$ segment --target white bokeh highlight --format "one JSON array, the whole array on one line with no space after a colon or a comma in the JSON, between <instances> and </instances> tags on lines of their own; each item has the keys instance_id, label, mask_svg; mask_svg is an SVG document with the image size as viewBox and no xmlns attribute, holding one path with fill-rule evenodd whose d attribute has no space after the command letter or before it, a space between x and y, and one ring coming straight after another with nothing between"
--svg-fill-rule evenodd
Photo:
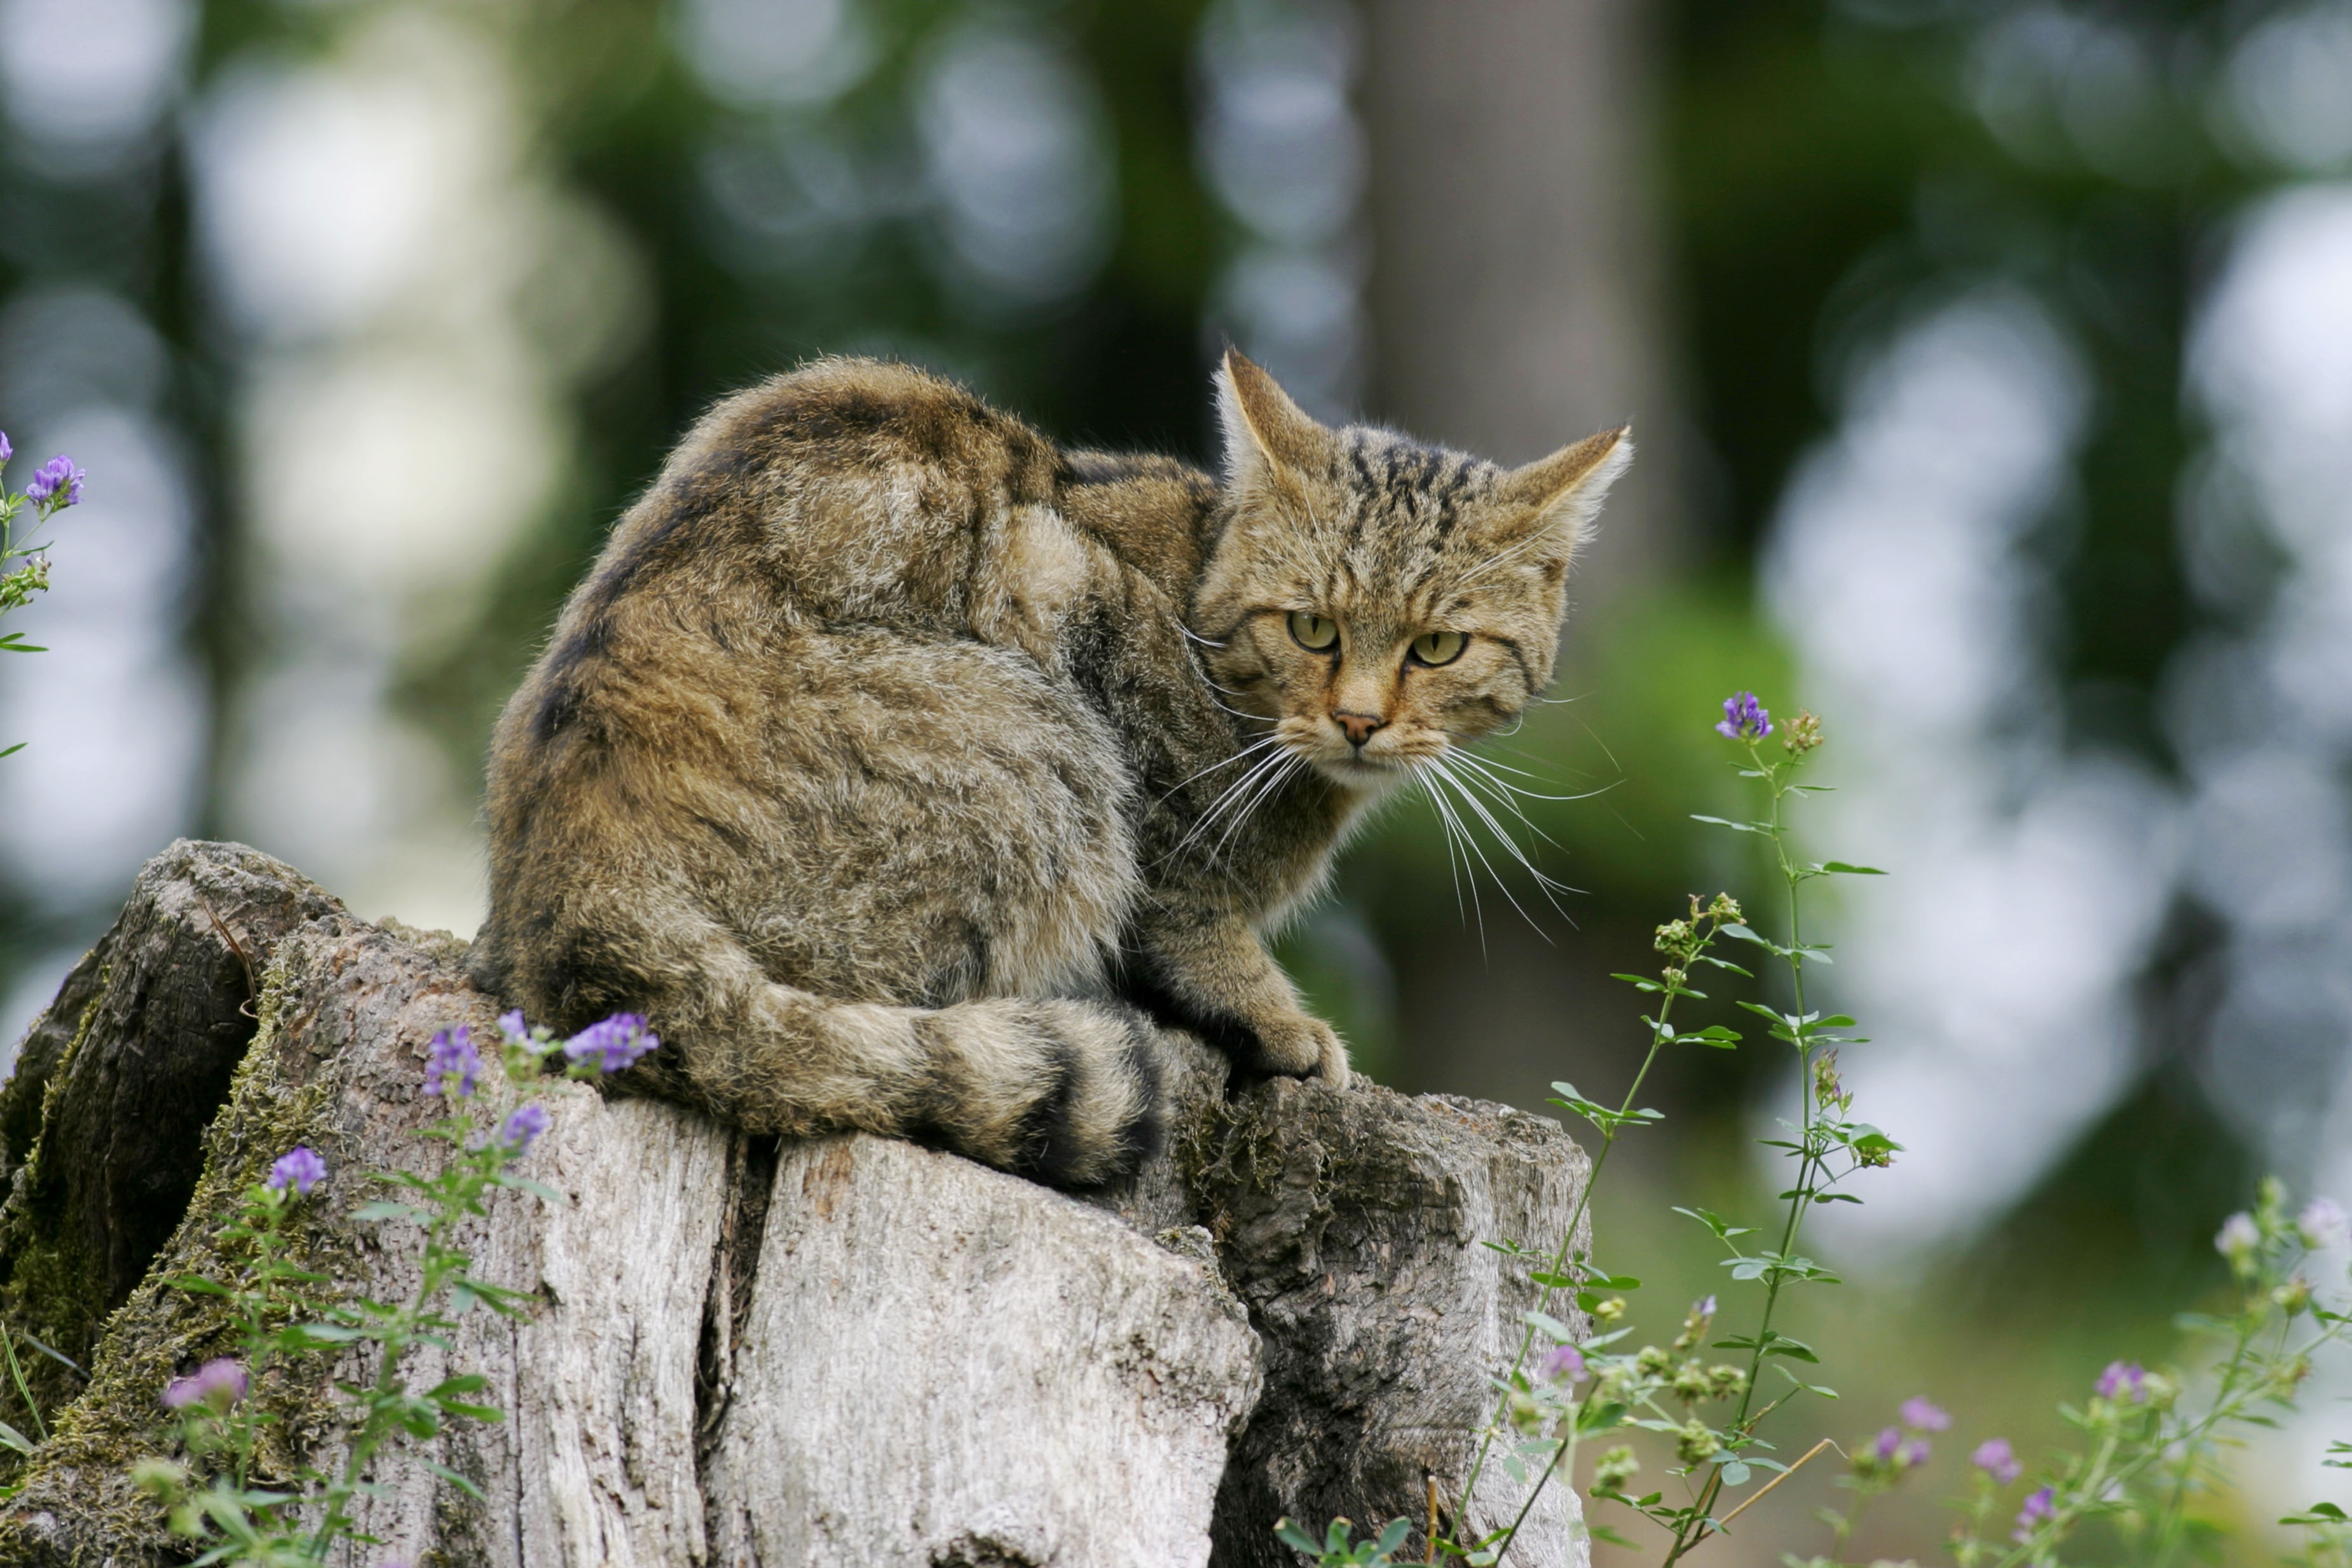
<instances>
[{"instance_id":1,"label":"white bokeh highlight","mask_svg":"<svg viewBox=\"0 0 2352 1568\"><path fill-rule=\"evenodd\" d=\"M1115 232L1118 193L1108 116L1096 82L1059 39L992 17L952 26L935 44L913 84L913 110L928 178L952 265L941 279L952 288L979 287L1010 304L1036 306L1069 298L1091 281L1108 257Z\"/></svg>"},{"instance_id":2,"label":"white bokeh highlight","mask_svg":"<svg viewBox=\"0 0 2352 1568\"><path fill-rule=\"evenodd\" d=\"M1360 39L1354 14L1329 0L1221 0L1203 16L1198 47L1201 107L1196 127L1198 156L1213 190L1234 223L1239 241L1213 288L1207 322L1213 340L1227 337L1271 369L1308 412L1333 422L1354 415L1365 371L1367 331L1362 301L1365 247L1361 235L1361 205L1368 164L1365 135L1350 99L1360 63Z\"/></svg>"},{"instance_id":3,"label":"white bokeh highlight","mask_svg":"<svg viewBox=\"0 0 2352 1568\"><path fill-rule=\"evenodd\" d=\"M2168 904L2179 843L2178 810L2166 787L2123 759L2064 755L2045 719L2051 699L2033 610L2044 586L2023 545L2063 493L2085 413L2083 378L2071 350L2028 298L1993 289L1943 307L1901 333L1850 388L1838 433L1805 458L1781 505L1764 568L1768 601L1798 654L1807 703L1831 716L1837 792L1808 802L1808 839L1897 874L1839 880L1837 965L1815 977L1837 1005L1866 1019L1874 1043L1847 1051L1843 1071L1870 1115L1906 1146L1895 1178L1873 1183L1866 1205L1822 1219L1831 1246L1890 1263L1916 1258L1994 1218L2112 1101L2132 1072L2128 987L2142 967Z\"/></svg>"},{"instance_id":4,"label":"white bokeh highlight","mask_svg":"<svg viewBox=\"0 0 2352 1568\"><path fill-rule=\"evenodd\" d=\"M505 35L453 13L415 6L350 14L331 48L298 66L254 62L227 70L194 120L198 209L212 286L243 345L237 477L266 654L235 699L223 768L226 827L291 862L364 913L470 934L486 899L476 811L479 778L396 710L391 691L403 661L471 621L495 572L551 501L572 438L563 374L604 358L597 341L626 329L632 311L597 303L603 291L626 297L634 278L608 235L534 164ZM559 320L532 314L568 298L583 308Z\"/></svg>"}]
</instances>

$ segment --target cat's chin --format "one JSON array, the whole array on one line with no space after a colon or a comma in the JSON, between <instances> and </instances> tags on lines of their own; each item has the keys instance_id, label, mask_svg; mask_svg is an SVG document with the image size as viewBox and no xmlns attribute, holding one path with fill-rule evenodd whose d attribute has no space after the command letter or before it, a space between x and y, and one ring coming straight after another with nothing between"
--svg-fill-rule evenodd
<instances>
[{"instance_id":1,"label":"cat's chin","mask_svg":"<svg viewBox=\"0 0 2352 1568\"><path fill-rule=\"evenodd\" d=\"M1329 781L1360 794L1378 795L1405 782L1414 772L1416 765L1411 762L1375 763L1350 758L1317 760L1312 766Z\"/></svg>"}]
</instances>

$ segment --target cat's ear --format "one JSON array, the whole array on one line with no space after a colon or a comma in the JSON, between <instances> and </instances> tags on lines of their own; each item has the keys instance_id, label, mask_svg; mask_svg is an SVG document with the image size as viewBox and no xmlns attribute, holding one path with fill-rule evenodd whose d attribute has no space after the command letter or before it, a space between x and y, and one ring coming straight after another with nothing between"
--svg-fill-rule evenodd
<instances>
[{"instance_id":1,"label":"cat's ear","mask_svg":"<svg viewBox=\"0 0 2352 1568\"><path fill-rule=\"evenodd\" d=\"M1564 556L1580 542L1614 482L1631 462L1633 451L1629 425L1598 433L1512 472L1505 478L1499 493L1517 513L1503 531L1515 538L1540 532L1558 539Z\"/></svg>"},{"instance_id":2,"label":"cat's ear","mask_svg":"<svg viewBox=\"0 0 2352 1568\"><path fill-rule=\"evenodd\" d=\"M1238 494L1264 484L1286 471L1294 473L1317 467L1331 439L1330 433L1298 407L1266 371L1233 348L1228 348L1215 375L1217 410L1224 441L1224 463L1228 486Z\"/></svg>"}]
</instances>

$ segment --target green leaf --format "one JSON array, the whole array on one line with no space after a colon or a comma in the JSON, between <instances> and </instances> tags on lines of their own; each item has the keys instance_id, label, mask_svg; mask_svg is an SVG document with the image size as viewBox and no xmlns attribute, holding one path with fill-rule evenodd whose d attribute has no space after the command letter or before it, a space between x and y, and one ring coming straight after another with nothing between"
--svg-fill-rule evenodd
<instances>
[{"instance_id":1,"label":"green leaf","mask_svg":"<svg viewBox=\"0 0 2352 1568\"><path fill-rule=\"evenodd\" d=\"M1375 1542L1376 1550L1382 1553L1392 1554L1402 1546L1411 1530L1410 1521L1402 1516L1391 1521L1381 1531Z\"/></svg>"},{"instance_id":2,"label":"green leaf","mask_svg":"<svg viewBox=\"0 0 2352 1568\"><path fill-rule=\"evenodd\" d=\"M1575 1425L1580 1437L1612 1429L1622 1423L1627 1413L1627 1406L1622 1403L1593 1398L1586 1401L1577 1411Z\"/></svg>"},{"instance_id":3,"label":"green leaf","mask_svg":"<svg viewBox=\"0 0 2352 1568\"><path fill-rule=\"evenodd\" d=\"M1819 1364L1819 1357L1807 1344L1785 1336L1776 1336L1774 1343L1766 1349L1764 1354L1786 1356L1810 1364Z\"/></svg>"},{"instance_id":4,"label":"green leaf","mask_svg":"<svg viewBox=\"0 0 2352 1568\"><path fill-rule=\"evenodd\" d=\"M352 1217L355 1221L371 1222L391 1219L408 1219L423 1223L430 1218L427 1214L407 1204L380 1200L365 1204L353 1210Z\"/></svg>"},{"instance_id":5,"label":"green leaf","mask_svg":"<svg viewBox=\"0 0 2352 1568\"><path fill-rule=\"evenodd\" d=\"M1825 873L1840 874L1884 875L1891 874L1881 869L1835 861L1822 862L1820 869Z\"/></svg>"},{"instance_id":6,"label":"green leaf","mask_svg":"<svg viewBox=\"0 0 2352 1568\"><path fill-rule=\"evenodd\" d=\"M1693 814L1692 820L1706 824L1722 826L1734 831L1750 833L1768 833L1769 829L1765 825L1751 822L1743 823L1708 815Z\"/></svg>"},{"instance_id":7,"label":"green leaf","mask_svg":"<svg viewBox=\"0 0 2352 1568\"><path fill-rule=\"evenodd\" d=\"M569 1207L571 1202L568 1196L529 1178L502 1172L493 1179L498 1186L525 1192L556 1207Z\"/></svg>"},{"instance_id":8,"label":"green leaf","mask_svg":"<svg viewBox=\"0 0 2352 1568\"><path fill-rule=\"evenodd\" d=\"M1613 974L1610 977L1632 984L1639 990L1648 993L1655 993L1663 990L1664 987L1656 981L1642 976L1628 974Z\"/></svg>"},{"instance_id":9,"label":"green leaf","mask_svg":"<svg viewBox=\"0 0 2352 1568\"><path fill-rule=\"evenodd\" d=\"M433 1474L477 1500L484 1500L484 1495L475 1483L464 1476L420 1455L420 1461Z\"/></svg>"},{"instance_id":10,"label":"green leaf","mask_svg":"<svg viewBox=\"0 0 2352 1568\"><path fill-rule=\"evenodd\" d=\"M1603 1276L1593 1277L1589 1282L1593 1288L1606 1290L1624 1291L1638 1290L1643 1282L1637 1278L1627 1276Z\"/></svg>"},{"instance_id":11,"label":"green leaf","mask_svg":"<svg viewBox=\"0 0 2352 1568\"><path fill-rule=\"evenodd\" d=\"M1737 1487L1746 1484L1750 1478L1749 1466L1738 1460L1732 1460L1720 1465L1720 1473L1725 1485Z\"/></svg>"},{"instance_id":12,"label":"green leaf","mask_svg":"<svg viewBox=\"0 0 2352 1568\"><path fill-rule=\"evenodd\" d=\"M1634 1542L1612 1527L1605 1525L1588 1525L1589 1532L1593 1538L1627 1550L1639 1550Z\"/></svg>"},{"instance_id":13,"label":"green leaf","mask_svg":"<svg viewBox=\"0 0 2352 1568\"><path fill-rule=\"evenodd\" d=\"M322 1322L309 1322L289 1325L287 1331L289 1336L299 1336L299 1340L324 1343L344 1343L357 1341L367 1336L362 1329L346 1324Z\"/></svg>"},{"instance_id":14,"label":"green leaf","mask_svg":"<svg viewBox=\"0 0 2352 1568\"><path fill-rule=\"evenodd\" d=\"M1798 1388L1828 1399L1836 1400L1840 1397L1836 1391L1828 1387L1805 1383L1786 1366L1775 1362L1774 1366Z\"/></svg>"},{"instance_id":15,"label":"green leaf","mask_svg":"<svg viewBox=\"0 0 2352 1568\"><path fill-rule=\"evenodd\" d=\"M1520 1313L1522 1322L1549 1334L1556 1343L1571 1343L1574 1337L1568 1327L1556 1319L1541 1312L1530 1310Z\"/></svg>"},{"instance_id":16,"label":"green leaf","mask_svg":"<svg viewBox=\"0 0 2352 1568\"><path fill-rule=\"evenodd\" d=\"M1297 1551L1311 1553L1319 1553L1321 1545L1309 1536L1286 1516L1277 1521L1275 1531L1278 1541Z\"/></svg>"},{"instance_id":17,"label":"green leaf","mask_svg":"<svg viewBox=\"0 0 2352 1568\"><path fill-rule=\"evenodd\" d=\"M4 1422L0 1422L0 1445L22 1454L31 1454L34 1450L34 1444L22 1434Z\"/></svg>"},{"instance_id":18,"label":"green leaf","mask_svg":"<svg viewBox=\"0 0 2352 1568\"><path fill-rule=\"evenodd\" d=\"M2352 1522L2346 1513L2338 1505L2326 1501L2312 1504L2304 1515L2285 1517L2278 1521L2283 1524L2298 1525Z\"/></svg>"},{"instance_id":19,"label":"green leaf","mask_svg":"<svg viewBox=\"0 0 2352 1568\"><path fill-rule=\"evenodd\" d=\"M448 1378L426 1393L424 1397L435 1399L443 1399L450 1396L476 1392L488 1385L488 1378L482 1374L464 1374Z\"/></svg>"},{"instance_id":20,"label":"green leaf","mask_svg":"<svg viewBox=\"0 0 2352 1568\"><path fill-rule=\"evenodd\" d=\"M1785 951L1767 938L1744 925L1726 925L1721 929L1721 935L1769 948L1778 953Z\"/></svg>"}]
</instances>

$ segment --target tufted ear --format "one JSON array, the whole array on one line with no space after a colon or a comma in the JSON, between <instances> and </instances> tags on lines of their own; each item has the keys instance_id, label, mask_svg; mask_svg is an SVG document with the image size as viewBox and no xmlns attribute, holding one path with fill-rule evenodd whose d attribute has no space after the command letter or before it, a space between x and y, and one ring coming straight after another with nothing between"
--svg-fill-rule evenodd
<instances>
[{"instance_id":1,"label":"tufted ear","mask_svg":"<svg viewBox=\"0 0 2352 1568\"><path fill-rule=\"evenodd\" d=\"M1317 465L1332 439L1330 432L1300 409L1265 371L1230 347L1215 374L1217 409L1224 442L1224 460L1228 487L1237 493L1268 484L1286 470L1295 472Z\"/></svg>"},{"instance_id":2,"label":"tufted ear","mask_svg":"<svg viewBox=\"0 0 2352 1568\"><path fill-rule=\"evenodd\" d=\"M1628 425L1595 434L1510 473L1500 488L1503 498L1526 508L1507 531L1517 538L1541 531L1556 535L1567 549L1573 549L1582 538L1613 483L1630 463L1634 451Z\"/></svg>"}]
</instances>

